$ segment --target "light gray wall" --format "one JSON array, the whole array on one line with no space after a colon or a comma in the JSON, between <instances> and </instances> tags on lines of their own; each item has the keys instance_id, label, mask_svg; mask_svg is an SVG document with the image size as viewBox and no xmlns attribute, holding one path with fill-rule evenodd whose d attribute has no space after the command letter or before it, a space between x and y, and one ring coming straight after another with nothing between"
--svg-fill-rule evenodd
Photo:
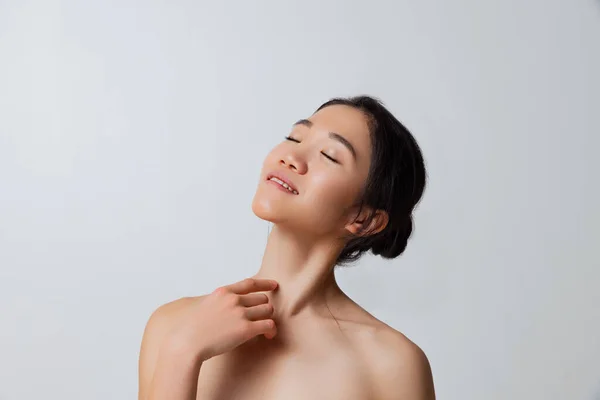
<instances>
[{"instance_id":1,"label":"light gray wall","mask_svg":"<svg viewBox=\"0 0 600 400\"><path fill-rule=\"evenodd\" d=\"M428 161L430 184L416 217L416 232L404 256L389 263L367 256L356 267L338 272L342 287L363 306L419 343L431 360L439 399L597 399L600 394L600 218L599 213L600 5L598 1L336 1L206 2L196 1L0 1L0 399L132 399L137 391L137 354L144 325L153 308L181 296L201 294L255 272L260 261L268 227L249 209L263 155L288 132L289 125L332 96L368 93L381 97L418 138Z\"/></svg>"}]
</instances>

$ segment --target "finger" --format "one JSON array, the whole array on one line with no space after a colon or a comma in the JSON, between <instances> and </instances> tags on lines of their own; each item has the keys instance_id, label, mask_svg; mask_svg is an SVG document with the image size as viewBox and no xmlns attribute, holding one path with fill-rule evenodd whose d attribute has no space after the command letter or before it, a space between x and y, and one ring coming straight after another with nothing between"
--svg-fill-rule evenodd
<instances>
[{"instance_id":1,"label":"finger","mask_svg":"<svg viewBox=\"0 0 600 400\"><path fill-rule=\"evenodd\" d=\"M270 340L274 338L277 334L277 329L275 326L271 331L264 334L265 338Z\"/></svg>"},{"instance_id":2,"label":"finger","mask_svg":"<svg viewBox=\"0 0 600 400\"><path fill-rule=\"evenodd\" d=\"M250 293L252 294L243 295L239 296L240 305L247 307L251 307L256 306L261 304L265 304L269 302L268 296L264 293Z\"/></svg>"},{"instance_id":3,"label":"finger","mask_svg":"<svg viewBox=\"0 0 600 400\"><path fill-rule=\"evenodd\" d=\"M247 308L246 308L245 312L247 320L253 321L264 320L272 317L274 310L272 304L266 303L268 304L263 304Z\"/></svg>"},{"instance_id":4,"label":"finger","mask_svg":"<svg viewBox=\"0 0 600 400\"><path fill-rule=\"evenodd\" d=\"M277 330L275 322L271 319L261 320L255 321L251 323L251 328L253 336L264 335L269 339L271 339L277 334Z\"/></svg>"},{"instance_id":5,"label":"finger","mask_svg":"<svg viewBox=\"0 0 600 400\"><path fill-rule=\"evenodd\" d=\"M264 333L265 338L271 340L269 339L273 339L277 334L277 325L275 324L273 324L272 328L268 331Z\"/></svg>"},{"instance_id":6,"label":"finger","mask_svg":"<svg viewBox=\"0 0 600 400\"><path fill-rule=\"evenodd\" d=\"M274 290L278 285L276 281L272 280L264 279L260 279L248 278L238 282L225 287L235 294L243 295L241 294L248 294L254 292L267 291Z\"/></svg>"}]
</instances>

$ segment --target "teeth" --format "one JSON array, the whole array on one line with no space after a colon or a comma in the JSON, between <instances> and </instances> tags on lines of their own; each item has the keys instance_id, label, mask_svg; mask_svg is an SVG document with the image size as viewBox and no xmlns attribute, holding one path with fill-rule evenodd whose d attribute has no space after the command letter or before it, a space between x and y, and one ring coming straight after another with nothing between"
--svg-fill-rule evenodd
<instances>
[{"instance_id":1,"label":"teeth","mask_svg":"<svg viewBox=\"0 0 600 400\"><path fill-rule=\"evenodd\" d=\"M298 194L298 192L290 187L288 184L275 177L270 178L271 181L274 181L279 184L285 188L289 191L295 194Z\"/></svg>"}]
</instances>

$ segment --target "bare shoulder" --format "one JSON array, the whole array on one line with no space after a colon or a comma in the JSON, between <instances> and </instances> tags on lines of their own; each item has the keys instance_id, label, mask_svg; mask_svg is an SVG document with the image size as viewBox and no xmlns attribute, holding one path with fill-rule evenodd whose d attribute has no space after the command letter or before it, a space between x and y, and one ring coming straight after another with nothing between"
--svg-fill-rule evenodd
<instances>
[{"instance_id":1,"label":"bare shoulder","mask_svg":"<svg viewBox=\"0 0 600 400\"><path fill-rule=\"evenodd\" d=\"M434 400L435 396L432 373L429 361L423 350L406 336L373 316L364 310L360 310L359 317L355 321L352 337L355 339L355 348L359 349L361 353L376 394L375 399L396 400Z\"/></svg>"},{"instance_id":2,"label":"bare shoulder","mask_svg":"<svg viewBox=\"0 0 600 400\"><path fill-rule=\"evenodd\" d=\"M146 390L149 386L152 379L159 354L160 346L174 324L188 305L204 297L203 295L198 297L187 297L178 299L162 305L152 312L145 327L140 348L138 368L139 376L139 387L138 394L140 399L144 399Z\"/></svg>"},{"instance_id":3,"label":"bare shoulder","mask_svg":"<svg viewBox=\"0 0 600 400\"><path fill-rule=\"evenodd\" d=\"M434 388L431 368L428 358L421 348L401 333L382 323L382 325L375 334L376 342L372 344L372 349L378 356L374 358L375 362L372 368L375 373L374 380L379 398L386 399L435 400Z\"/></svg>"},{"instance_id":4,"label":"bare shoulder","mask_svg":"<svg viewBox=\"0 0 600 400\"><path fill-rule=\"evenodd\" d=\"M164 304L157 308L150 316L145 328L142 343L142 347L149 342L155 343L161 341L175 322L179 317L184 309L190 304L203 298L205 296L199 296L197 297L184 297Z\"/></svg>"},{"instance_id":5,"label":"bare shoulder","mask_svg":"<svg viewBox=\"0 0 600 400\"><path fill-rule=\"evenodd\" d=\"M146 331L151 330L163 330L165 323L171 322L178 317L183 309L188 305L206 296L198 296L196 297L184 297L164 304L154 310L150 317L146 326Z\"/></svg>"}]
</instances>

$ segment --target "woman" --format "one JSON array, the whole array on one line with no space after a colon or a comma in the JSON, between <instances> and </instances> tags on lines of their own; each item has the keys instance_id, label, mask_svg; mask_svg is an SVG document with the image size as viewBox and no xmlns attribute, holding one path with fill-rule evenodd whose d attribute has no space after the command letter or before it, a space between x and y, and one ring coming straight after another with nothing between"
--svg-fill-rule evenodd
<instances>
[{"instance_id":1,"label":"woman","mask_svg":"<svg viewBox=\"0 0 600 400\"><path fill-rule=\"evenodd\" d=\"M400 333L375 318L346 296L336 283L333 267L358 259L366 250L390 259L403 253L412 230L412 211L421 198L425 186L426 174L421 151L413 137L383 105L373 98L363 96L347 99L334 99L324 104L310 117L297 122L289 135L266 156L252 206L253 212L260 218L273 223L260 269L253 277L217 289L209 295L193 298L183 298L159 307L149 319L143 337L140 358L139 398L144 400L167 399L344 399L395 399L428 400L435 398L429 362L421 349Z\"/></svg>"}]
</instances>

